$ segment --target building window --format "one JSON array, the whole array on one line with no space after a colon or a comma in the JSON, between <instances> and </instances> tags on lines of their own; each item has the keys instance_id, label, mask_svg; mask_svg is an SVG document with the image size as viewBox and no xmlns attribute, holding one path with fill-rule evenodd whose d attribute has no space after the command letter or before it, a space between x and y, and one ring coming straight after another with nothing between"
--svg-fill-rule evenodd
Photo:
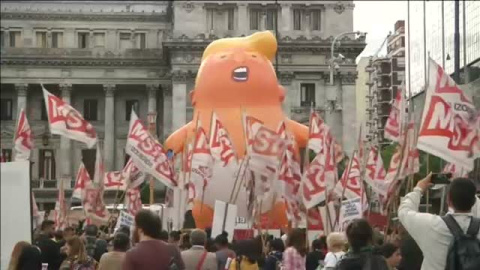
<instances>
[{"instance_id":1,"label":"building window","mask_svg":"<svg viewBox=\"0 0 480 270\"><path fill-rule=\"evenodd\" d=\"M52 48L63 48L63 33L61 32L52 32Z\"/></svg>"},{"instance_id":2,"label":"building window","mask_svg":"<svg viewBox=\"0 0 480 270\"><path fill-rule=\"evenodd\" d=\"M9 33L10 43L10 47L20 47L21 35L20 31L10 31Z\"/></svg>"},{"instance_id":3,"label":"building window","mask_svg":"<svg viewBox=\"0 0 480 270\"><path fill-rule=\"evenodd\" d=\"M78 33L78 48L84 49L90 47L88 46L89 40L89 33L82 32L84 33Z\"/></svg>"},{"instance_id":4,"label":"building window","mask_svg":"<svg viewBox=\"0 0 480 270\"><path fill-rule=\"evenodd\" d=\"M1 31L0 34L0 42L1 48L5 47L5 35L4 31Z\"/></svg>"},{"instance_id":5,"label":"building window","mask_svg":"<svg viewBox=\"0 0 480 270\"><path fill-rule=\"evenodd\" d=\"M302 10L298 9L296 9L293 11L294 17L294 30L302 30Z\"/></svg>"},{"instance_id":6,"label":"building window","mask_svg":"<svg viewBox=\"0 0 480 270\"><path fill-rule=\"evenodd\" d=\"M310 106L313 104L314 107L315 105L315 84L311 83L304 83L306 84L301 84L301 106Z\"/></svg>"},{"instance_id":7,"label":"building window","mask_svg":"<svg viewBox=\"0 0 480 270\"><path fill-rule=\"evenodd\" d=\"M89 174L89 175L92 179L94 177L95 167L96 153L96 149L83 149L82 152L82 161L85 166L86 169Z\"/></svg>"},{"instance_id":8,"label":"building window","mask_svg":"<svg viewBox=\"0 0 480 270\"><path fill-rule=\"evenodd\" d=\"M36 47L39 48L47 48L47 37L46 32L36 32Z\"/></svg>"},{"instance_id":9,"label":"building window","mask_svg":"<svg viewBox=\"0 0 480 270\"><path fill-rule=\"evenodd\" d=\"M311 13L311 26L312 30L316 30L317 31L321 30L321 10L313 10Z\"/></svg>"},{"instance_id":10,"label":"building window","mask_svg":"<svg viewBox=\"0 0 480 270\"><path fill-rule=\"evenodd\" d=\"M126 104L125 117L126 121L130 121L130 118L132 110L133 109L138 116L139 102L138 100L126 100Z\"/></svg>"},{"instance_id":11,"label":"building window","mask_svg":"<svg viewBox=\"0 0 480 270\"><path fill-rule=\"evenodd\" d=\"M234 9L232 8L230 10L229 8L227 12L228 26L228 30L234 30Z\"/></svg>"},{"instance_id":12,"label":"building window","mask_svg":"<svg viewBox=\"0 0 480 270\"><path fill-rule=\"evenodd\" d=\"M2 120L12 120L12 99L0 99L0 113L1 111L0 118Z\"/></svg>"},{"instance_id":13,"label":"building window","mask_svg":"<svg viewBox=\"0 0 480 270\"><path fill-rule=\"evenodd\" d=\"M144 33L136 33L135 36L136 48L139 49L145 49L146 47L146 34Z\"/></svg>"},{"instance_id":14,"label":"building window","mask_svg":"<svg viewBox=\"0 0 480 270\"><path fill-rule=\"evenodd\" d=\"M85 99L84 102L84 112L83 112L85 120L96 121L98 120L97 115L97 109L98 101L93 99Z\"/></svg>"},{"instance_id":15,"label":"building window","mask_svg":"<svg viewBox=\"0 0 480 270\"><path fill-rule=\"evenodd\" d=\"M213 9L207 9L207 30L210 31L214 29L214 16L215 10Z\"/></svg>"},{"instance_id":16,"label":"building window","mask_svg":"<svg viewBox=\"0 0 480 270\"><path fill-rule=\"evenodd\" d=\"M1 150L0 162L11 162L12 160L12 149L1 149Z\"/></svg>"},{"instance_id":17,"label":"building window","mask_svg":"<svg viewBox=\"0 0 480 270\"><path fill-rule=\"evenodd\" d=\"M250 29L253 30L259 30L259 27L261 19L261 10L256 10L252 9L251 11L250 9Z\"/></svg>"},{"instance_id":18,"label":"building window","mask_svg":"<svg viewBox=\"0 0 480 270\"><path fill-rule=\"evenodd\" d=\"M97 48L104 48L105 46L105 34L103 33L94 33L94 47Z\"/></svg>"},{"instance_id":19,"label":"building window","mask_svg":"<svg viewBox=\"0 0 480 270\"><path fill-rule=\"evenodd\" d=\"M266 13L266 29L269 30L274 30L276 26L276 10L272 9L268 9Z\"/></svg>"},{"instance_id":20,"label":"building window","mask_svg":"<svg viewBox=\"0 0 480 270\"><path fill-rule=\"evenodd\" d=\"M53 180L55 177L55 164L54 151L51 149L40 149L39 152L39 178L41 178L47 180Z\"/></svg>"},{"instance_id":21,"label":"building window","mask_svg":"<svg viewBox=\"0 0 480 270\"><path fill-rule=\"evenodd\" d=\"M120 33L120 49L131 49L132 47L131 34L129 33Z\"/></svg>"}]
</instances>

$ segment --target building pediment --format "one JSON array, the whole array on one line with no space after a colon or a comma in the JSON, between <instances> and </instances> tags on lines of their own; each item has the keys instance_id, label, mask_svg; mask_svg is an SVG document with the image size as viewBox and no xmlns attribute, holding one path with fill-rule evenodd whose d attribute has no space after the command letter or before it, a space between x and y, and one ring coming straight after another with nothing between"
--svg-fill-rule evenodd
<instances>
[{"instance_id":1,"label":"building pediment","mask_svg":"<svg viewBox=\"0 0 480 270\"><path fill-rule=\"evenodd\" d=\"M14 12L2 11L0 16L1 20L17 20L40 21L102 21L131 22L169 22L166 12L158 13L118 13L101 12L97 13L62 13L55 12L47 13L25 12Z\"/></svg>"}]
</instances>

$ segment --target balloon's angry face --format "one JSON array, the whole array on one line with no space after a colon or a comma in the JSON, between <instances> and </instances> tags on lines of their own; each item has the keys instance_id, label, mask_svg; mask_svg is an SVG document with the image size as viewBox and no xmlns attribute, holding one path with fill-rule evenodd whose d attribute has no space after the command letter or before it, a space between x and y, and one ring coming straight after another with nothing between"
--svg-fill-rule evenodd
<instances>
[{"instance_id":1,"label":"balloon's angry face","mask_svg":"<svg viewBox=\"0 0 480 270\"><path fill-rule=\"evenodd\" d=\"M271 62L264 56L257 52L242 48L234 48L234 49L222 51L211 55L203 61L198 73L192 99L193 103L200 106L212 104L220 105L229 103L234 106L241 105L273 103L279 104L279 97L283 93L278 85L277 78Z\"/></svg>"}]
</instances>

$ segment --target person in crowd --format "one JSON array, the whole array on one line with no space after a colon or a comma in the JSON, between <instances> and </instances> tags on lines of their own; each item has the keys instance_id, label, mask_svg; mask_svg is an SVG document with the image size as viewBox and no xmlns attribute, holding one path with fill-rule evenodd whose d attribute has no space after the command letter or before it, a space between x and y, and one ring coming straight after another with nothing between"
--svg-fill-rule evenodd
<instances>
[{"instance_id":1,"label":"person in crowd","mask_svg":"<svg viewBox=\"0 0 480 270\"><path fill-rule=\"evenodd\" d=\"M287 241L287 248L283 255L283 266L287 269L296 269L300 270L305 269L306 257L307 250L306 239L306 233L304 229L296 228L291 231L288 236Z\"/></svg>"},{"instance_id":2,"label":"person in crowd","mask_svg":"<svg viewBox=\"0 0 480 270\"><path fill-rule=\"evenodd\" d=\"M31 245L28 242L24 241L19 241L21 242L17 242L12 251L8 268L8 270L16 270L18 265L18 263L20 256L25 248Z\"/></svg>"},{"instance_id":3,"label":"person in crowd","mask_svg":"<svg viewBox=\"0 0 480 270\"><path fill-rule=\"evenodd\" d=\"M168 238L168 242L177 246L179 246L180 242L181 231L171 231Z\"/></svg>"},{"instance_id":4,"label":"person in crowd","mask_svg":"<svg viewBox=\"0 0 480 270\"><path fill-rule=\"evenodd\" d=\"M224 270L228 258L232 259L236 257L236 255L234 251L229 248L228 235L229 234L223 233L222 234L217 236L214 241L215 246L217 251L216 254L217 261L219 270Z\"/></svg>"},{"instance_id":5,"label":"person in crowd","mask_svg":"<svg viewBox=\"0 0 480 270\"><path fill-rule=\"evenodd\" d=\"M325 258L325 253L323 253L324 246L322 245L322 241L319 239L315 239L314 241L313 239L311 250L308 254L306 258L306 270L316 270L321 263L323 266L323 261Z\"/></svg>"},{"instance_id":6,"label":"person in crowd","mask_svg":"<svg viewBox=\"0 0 480 270\"><path fill-rule=\"evenodd\" d=\"M54 230L55 222L51 220L44 220L41 225L41 232L34 244L40 248L41 252L42 263L48 263L48 270L57 270L62 262L62 258L60 252L60 248L58 244L51 239L54 237Z\"/></svg>"},{"instance_id":7,"label":"person in crowd","mask_svg":"<svg viewBox=\"0 0 480 270\"><path fill-rule=\"evenodd\" d=\"M97 262L91 257L87 253L83 240L76 236L69 239L66 243L67 251L66 249L67 257L60 266L60 270L82 269L83 270L94 270L97 266Z\"/></svg>"},{"instance_id":8,"label":"person in crowd","mask_svg":"<svg viewBox=\"0 0 480 270\"><path fill-rule=\"evenodd\" d=\"M431 172L427 177L419 181L413 191L406 195L399 206L398 213L399 220L418 245L423 253L424 259L422 265L422 269L445 269L446 265L446 260L449 246L453 240L453 236L447 226L444 220L440 216L428 213L422 213L418 212L421 198L431 185ZM473 217L477 217L480 212L480 205L479 200L476 196L476 187L472 180L465 178L456 178L450 182L447 201L450 211L445 217L458 224L463 231L466 232ZM480 233L476 236L480 239Z\"/></svg>"},{"instance_id":9,"label":"person in crowd","mask_svg":"<svg viewBox=\"0 0 480 270\"><path fill-rule=\"evenodd\" d=\"M161 228L161 221L158 215L149 210L140 210L135 217L135 224L133 232L133 242L137 244L126 252L122 270L166 270L175 267L179 270L185 269L184 263L178 250L169 248L168 244L160 240L159 240Z\"/></svg>"},{"instance_id":10,"label":"person in crowd","mask_svg":"<svg viewBox=\"0 0 480 270\"><path fill-rule=\"evenodd\" d=\"M401 239L400 243L400 247L402 259L398 268L400 270L420 270L423 260L423 254L417 243L415 241L401 225L400 231Z\"/></svg>"},{"instance_id":11,"label":"person in crowd","mask_svg":"<svg viewBox=\"0 0 480 270\"><path fill-rule=\"evenodd\" d=\"M321 248L322 246L321 252L322 250L323 254L327 254L328 253L327 236L325 235L323 235L318 238L320 242Z\"/></svg>"},{"instance_id":12,"label":"person in crowd","mask_svg":"<svg viewBox=\"0 0 480 270\"><path fill-rule=\"evenodd\" d=\"M207 242L207 236L204 231L199 229L194 229L190 234L190 240L192 247L188 250L182 251L181 255L183 260L185 264L186 269L194 269L201 270L199 269L212 270L216 270L218 267L216 255L207 251L205 247Z\"/></svg>"},{"instance_id":13,"label":"person in crowd","mask_svg":"<svg viewBox=\"0 0 480 270\"><path fill-rule=\"evenodd\" d=\"M361 269L378 270L388 270L388 267L384 258L380 255L374 254L373 249L373 230L367 220L363 219L355 219L346 227L346 233L350 249L337 264L335 269L340 270L357 270ZM328 237L327 242L328 244Z\"/></svg>"},{"instance_id":14,"label":"person in crowd","mask_svg":"<svg viewBox=\"0 0 480 270\"><path fill-rule=\"evenodd\" d=\"M258 255L257 263L259 268L262 269L263 269L265 262L265 256L264 256L267 252L266 248L264 244L265 239L269 238L268 237L268 234L267 234L263 236L263 240L262 237L262 235L257 235L254 239L254 243L256 244L254 248L255 248L253 252Z\"/></svg>"},{"instance_id":15,"label":"person in crowd","mask_svg":"<svg viewBox=\"0 0 480 270\"><path fill-rule=\"evenodd\" d=\"M206 248L208 252L217 252L216 247L214 243L214 240L211 238L212 228L211 229L210 227L205 229L205 232L207 236L207 239Z\"/></svg>"},{"instance_id":16,"label":"person in crowd","mask_svg":"<svg viewBox=\"0 0 480 270\"><path fill-rule=\"evenodd\" d=\"M41 253L40 249L36 246L32 245L27 245L29 246L24 247L22 251L18 260L17 266L14 270L41 270L42 268L42 260Z\"/></svg>"},{"instance_id":17,"label":"person in crowd","mask_svg":"<svg viewBox=\"0 0 480 270\"><path fill-rule=\"evenodd\" d=\"M268 254L266 258L264 267L262 268L265 270L277 270L283 259L283 253L285 249L285 247L283 241L279 238L274 238L267 242Z\"/></svg>"},{"instance_id":18,"label":"person in crowd","mask_svg":"<svg viewBox=\"0 0 480 270\"><path fill-rule=\"evenodd\" d=\"M164 241L165 243L169 243L169 233L165 230L161 230L159 236L159 238L157 239Z\"/></svg>"},{"instance_id":19,"label":"person in crowd","mask_svg":"<svg viewBox=\"0 0 480 270\"><path fill-rule=\"evenodd\" d=\"M63 231L63 238L65 242L69 239L75 236L75 229L73 227L69 226L70 227L66 227Z\"/></svg>"},{"instance_id":20,"label":"person in crowd","mask_svg":"<svg viewBox=\"0 0 480 270\"><path fill-rule=\"evenodd\" d=\"M385 259L389 268L389 270L396 270L400 263L402 259L402 258L399 247L392 243L386 243L379 248L379 252Z\"/></svg>"},{"instance_id":21,"label":"person in crowd","mask_svg":"<svg viewBox=\"0 0 480 270\"><path fill-rule=\"evenodd\" d=\"M237 242L234 248L236 254L236 258L232 260L231 259L227 260L226 268L228 267L229 270L260 270L258 262L262 256L261 249L258 253L258 246L256 240L252 239L247 240L241 240Z\"/></svg>"},{"instance_id":22,"label":"person in crowd","mask_svg":"<svg viewBox=\"0 0 480 270\"><path fill-rule=\"evenodd\" d=\"M324 259L324 265L325 269L335 269L336 266L338 262L343 257L345 253L344 251L346 242L345 235L342 233L337 232L333 232L328 235L327 240L327 246L329 251L326 255Z\"/></svg>"},{"instance_id":23,"label":"person in crowd","mask_svg":"<svg viewBox=\"0 0 480 270\"><path fill-rule=\"evenodd\" d=\"M184 251L190 249L192 246L190 242L190 234L188 233L183 233L181 237L180 244L179 246L180 250Z\"/></svg>"},{"instance_id":24,"label":"person in crowd","mask_svg":"<svg viewBox=\"0 0 480 270\"><path fill-rule=\"evenodd\" d=\"M131 234L130 229L128 226L123 225L121 226L120 226L116 232L120 232L125 234L130 237Z\"/></svg>"},{"instance_id":25,"label":"person in crowd","mask_svg":"<svg viewBox=\"0 0 480 270\"><path fill-rule=\"evenodd\" d=\"M65 241L63 236L63 232L62 230L58 230L54 232L54 241L58 244L60 245L58 246L63 246L64 243L65 245Z\"/></svg>"},{"instance_id":26,"label":"person in crowd","mask_svg":"<svg viewBox=\"0 0 480 270\"><path fill-rule=\"evenodd\" d=\"M98 262L103 254L107 252L108 244L105 240L101 239L98 238L98 228L96 225L90 224L92 225L87 225L85 228L84 236L86 244L87 255L91 257L97 261Z\"/></svg>"},{"instance_id":27,"label":"person in crowd","mask_svg":"<svg viewBox=\"0 0 480 270\"><path fill-rule=\"evenodd\" d=\"M98 270L112 270L121 269L123 264L126 251L130 248L130 240L129 236L122 232L117 232L114 237L113 242L113 251L103 254L100 260Z\"/></svg>"}]
</instances>

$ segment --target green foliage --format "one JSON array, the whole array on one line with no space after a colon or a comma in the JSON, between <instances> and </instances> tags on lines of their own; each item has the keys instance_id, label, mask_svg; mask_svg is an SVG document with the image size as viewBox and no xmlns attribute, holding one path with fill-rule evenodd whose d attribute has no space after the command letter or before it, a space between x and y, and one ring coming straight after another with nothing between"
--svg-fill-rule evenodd
<instances>
[{"instance_id":1,"label":"green foliage","mask_svg":"<svg viewBox=\"0 0 480 270\"><path fill-rule=\"evenodd\" d=\"M395 152L396 146L397 148L398 143L394 143L392 144L391 144L382 148L381 153L381 158L382 156L384 167L385 165L387 170L390 163L392 157Z\"/></svg>"},{"instance_id":2,"label":"green foliage","mask_svg":"<svg viewBox=\"0 0 480 270\"><path fill-rule=\"evenodd\" d=\"M144 181L139 188L140 188L141 200L143 204L149 204L150 200L149 201L150 193L150 188L149 181Z\"/></svg>"}]
</instances>

